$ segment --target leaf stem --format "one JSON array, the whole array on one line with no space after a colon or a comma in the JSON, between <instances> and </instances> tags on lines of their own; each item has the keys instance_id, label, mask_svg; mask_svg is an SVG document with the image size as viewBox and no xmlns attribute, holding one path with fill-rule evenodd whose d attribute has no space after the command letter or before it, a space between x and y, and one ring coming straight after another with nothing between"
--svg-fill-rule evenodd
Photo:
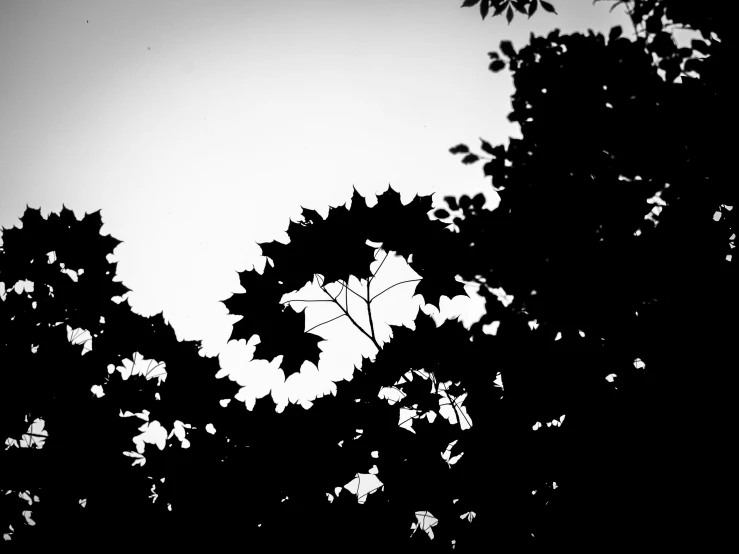
<instances>
[{"instance_id":1,"label":"leaf stem","mask_svg":"<svg viewBox=\"0 0 739 554\"><path fill-rule=\"evenodd\" d=\"M458 397L450 395L445 389L444 393L450 401L453 408L459 424L461 429L461 416L463 416L468 425L471 425L467 417L462 414L457 408L457 399Z\"/></svg>"},{"instance_id":2,"label":"leaf stem","mask_svg":"<svg viewBox=\"0 0 739 554\"><path fill-rule=\"evenodd\" d=\"M371 334L372 338L376 345L377 345L371 310L370 288L371 282L371 277L367 281L367 289L366 291L367 297L365 301L366 303ZM379 344L378 347L379 350Z\"/></svg>"},{"instance_id":3,"label":"leaf stem","mask_svg":"<svg viewBox=\"0 0 739 554\"><path fill-rule=\"evenodd\" d=\"M286 304L292 302L330 302L330 300L322 299L294 299L292 300L287 300L280 303L282 304Z\"/></svg>"},{"instance_id":4,"label":"leaf stem","mask_svg":"<svg viewBox=\"0 0 739 554\"><path fill-rule=\"evenodd\" d=\"M320 326L331 322L346 315L347 314L343 313L338 316L314 326L306 331L304 332L308 333Z\"/></svg>"},{"instance_id":5,"label":"leaf stem","mask_svg":"<svg viewBox=\"0 0 739 554\"><path fill-rule=\"evenodd\" d=\"M402 281L388 287L370 299L369 302L371 302L372 301L385 292L398 285L410 282L421 281L422 277L417 279L413 279Z\"/></svg>"},{"instance_id":6,"label":"leaf stem","mask_svg":"<svg viewBox=\"0 0 739 554\"><path fill-rule=\"evenodd\" d=\"M44 435L28 432L30 433L25 433L21 434L24 436L28 436L40 438L44 438L44 439L48 438L48 435Z\"/></svg>"},{"instance_id":7,"label":"leaf stem","mask_svg":"<svg viewBox=\"0 0 739 554\"><path fill-rule=\"evenodd\" d=\"M385 257L378 268L372 275L369 279L368 282L372 282L371 281L379 272L382 266L387 258L389 254L387 251Z\"/></svg>"}]
</instances>

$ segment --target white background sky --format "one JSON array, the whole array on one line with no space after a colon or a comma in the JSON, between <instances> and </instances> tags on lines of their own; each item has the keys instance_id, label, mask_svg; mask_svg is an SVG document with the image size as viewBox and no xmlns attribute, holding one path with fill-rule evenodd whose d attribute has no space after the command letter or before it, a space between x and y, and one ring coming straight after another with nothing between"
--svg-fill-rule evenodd
<instances>
[{"instance_id":1,"label":"white background sky","mask_svg":"<svg viewBox=\"0 0 739 554\"><path fill-rule=\"evenodd\" d=\"M128 297L135 310L147 316L162 310L181 338L203 340L205 353L220 356L221 366L243 385L241 399L251 400L272 390L278 405L330 391L330 383L350 374L362 355L373 355L374 347L343 318L316 330L327 339L318 372L307 366L285 384L277 363L249 362L254 345L227 341L234 318L219 301L239 290L237 271L265 264L256 242L285 240L289 218L298 219L301 205L321 211L350 200L353 185L370 200L392 184L406 203L416 194L434 194L437 206L445 195L488 191L489 205L494 198L479 166L464 166L447 149L461 141L476 147L480 136L496 144L519 132L506 118L513 90L509 72L489 73L487 53L508 39L521 48L531 32L605 30L618 23L629 29L622 7L609 14L610 3L591 4L591 0L559 0L557 17L540 10L530 21L519 15L509 27L503 18L481 21L477 9L460 9L461 0L344 0L72 1L0 0L0 225L13 227L27 204L47 214L66 205L79 217L102 208L103 232L124 241L116 250L120 278L133 291ZM414 320L419 301L411 298L414 285L402 285L376 302L377 320L398 324ZM376 290L409 276L404 263L388 260ZM477 302L461 299L441 302L443 315L475 314ZM308 311L308 327L339 313L316 303L328 312Z\"/></svg>"}]
</instances>

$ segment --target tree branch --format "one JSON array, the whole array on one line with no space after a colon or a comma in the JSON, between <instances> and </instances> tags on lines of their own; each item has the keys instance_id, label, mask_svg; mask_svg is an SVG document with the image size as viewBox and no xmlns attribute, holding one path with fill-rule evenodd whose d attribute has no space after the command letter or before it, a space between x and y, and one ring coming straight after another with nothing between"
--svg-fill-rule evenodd
<instances>
[{"instance_id":1,"label":"tree branch","mask_svg":"<svg viewBox=\"0 0 739 554\"><path fill-rule=\"evenodd\" d=\"M377 345L375 334L372 315L371 310L370 287L372 278L370 277L367 281L367 297L365 301L366 303L369 321L371 334L373 340Z\"/></svg>"},{"instance_id":2,"label":"tree branch","mask_svg":"<svg viewBox=\"0 0 739 554\"><path fill-rule=\"evenodd\" d=\"M413 279L402 281L388 287L381 292L376 295L369 300L370 302L372 301L385 292L398 285L410 282L421 281L422 277L417 279Z\"/></svg>"},{"instance_id":3,"label":"tree branch","mask_svg":"<svg viewBox=\"0 0 739 554\"><path fill-rule=\"evenodd\" d=\"M375 339L362 328L351 316L348 312L326 289L322 283L319 283L319 287L323 290L344 313L357 328L366 336L370 339L379 351L381 349L380 346Z\"/></svg>"},{"instance_id":4,"label":"tree branch","mask_svg":"<svg viewBox=\"0 0 739 554\"><path fill-rule=\"evenodd\" d=\"M464 418L468 425L472 426L471 425L468 418L461 413L461 411L458 411L456 401L458 397L454 397L444 390L444 394L449 400L453 408L459 424L461 429L461 417L465 417Z\"/></svg>"}]
</instances>

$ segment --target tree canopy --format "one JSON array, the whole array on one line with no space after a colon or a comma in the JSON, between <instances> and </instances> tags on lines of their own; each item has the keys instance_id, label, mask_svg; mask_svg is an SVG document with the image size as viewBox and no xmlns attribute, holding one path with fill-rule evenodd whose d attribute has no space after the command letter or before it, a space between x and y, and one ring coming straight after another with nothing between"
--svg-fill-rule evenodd
<instances>
[{"instance_id":1,"label":"tree canopy","mask_svg":"<svg viewBox=\"0 0 739 554\"><path fill-rule=\"evenodd\" d=\"M37 546L115 544L128 547L213 548L243 544L257 551L306 547L335 551L382 548L403 551L528 551L558 547L599 552L643 545L658 548L717 540L729 520L715 502L728 470L729 376L736 330L735 189L730 181L728 143L716 130L729 113L727 57L733 43L721 4L635 0L625 2L637 33L629 39L618 26L603 34L533 36L522 50L505 41L490 56L491 72L511 71L515 87L509 119L519 124L522 138L498 146L482 139L478 151L460 143L449 150L466 165L480 164L501 202L494 210L485 209L486 196L447 196L436 210L430 196L417 196L405 205L390 185L371 208L355 189L348 205L332 207L325 218L310 208L288 226L289 243L261 243L266 266L238 273L243 290L222 302L236 316L231 340L258 341L253 358L279 361L286 378L320 361L322 337L306 328L305 312L314 301L335 305L337 315L319 325L345 318L376 349L332 395L317 399L308 410L291 405L278 414L270 396L258 400L250 412L233 399L239 385L221 376L217 359L201 356L198 342L179 340L161 313L147 318L132 312L110 257L119 241L101 234L100 211L77 219L70 209L43 219L39 210L27 209L20 228L3 229L0 253L2 389L10 400L0 404L0 427L8 440L0 455L3 471L2 521L6 540ZM425 306L439 308L441 297L454 298L473 286L485 300L485 315L467 329L457 318L438 324L421 309L411 327L393 326L390 340L379 340L372 301L394 286L412 287ZM478 6L482 17L556 11L553 5L538 0L468 0L462 7ZM400 256L419 277L378 290L375 280L389 256ZM138 430L159 430L181 441L133 442ZM677 26L697 32L687 47L673 37ZM307 285L317 297L284 299Z\"/></svg>"}]
</instances>

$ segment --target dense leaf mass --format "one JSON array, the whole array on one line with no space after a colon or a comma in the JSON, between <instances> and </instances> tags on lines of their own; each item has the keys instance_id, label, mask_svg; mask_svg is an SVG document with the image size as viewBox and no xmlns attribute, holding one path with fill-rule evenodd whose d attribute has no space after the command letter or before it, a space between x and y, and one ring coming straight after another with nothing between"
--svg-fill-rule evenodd
<instances>
[{"instance_id":1,"label":"dense leaf mass","mask_svg":"<svg viewBox=\"0 0 739 554\"><path fill-rule=\"evenodd\" d=\"M5 288L0 307L0 348L3 360L0 411L0 433L9 441L0 453L2 487L2 526L10 539L25 544L72 544L85 535L93 543L121 533L121 521L135 510L149 527L166 518L166 502L151 504L152 479L173 475L165 462L171 443L161 456L146 456L146 468L131 468L131 459L122 453L135 450L132 440L143 422L137 417L119 417L122 412L148 412L148 421L157 421L170 430L175 420L190 422L201 434L209 422L220 425L218 400L232 397L236 391L232 382L213 379L219 367L216 359L198 356L199 344L179 341L161 314L146 318L134 313L122 297L128 289L116 280L116 263L108 260L119 240L99 234L103 223L99 211L78 220L68 208L43 219L40 211L28 208L21 218L22 228L3 229L0 257L0 280ZM158 483L161 500L173 501L170 483ZM141 357L159 362L135 369L131 363ZM21 514L28 509L41 534ZM126 367L145 375L123 377ZM121 545L138 542L134 536L121 538ZM29 425L42 421L43 432ZM154 375L166 374L166 385ZM101 398L90 390L101 386Z\"/></svg>"},{"instance_id":2,"label":"dense leaf mass","mask_svg":"<svg viewBox=\"0 0 739 554\"><path fill-rule=\"evenodd\" d=\"M35 547L69 545L88 550L116 541L116 546L214 550L244 544L256 551L304 549L427 552L623 551L629 549L714 551L733 522L718 497L729 493L730 446L737 307L735 244L737 192L731 180L729 142L716 130L732 113L728 63L734 48L726 3L636 0L625 3L636 32L632 40L618 26L607 33L535 36L519 51L506 41L490 55L492 72L511 70L515 87L509 119L520 125L522 137L497 146L481 138L480 153L461 143L449 149L466 165L479 164L493 185L489 194L446 196L442 208L423 195L404 205L390 186L371 208L355 189L349 206L330 207L326 218L310 208L287 227L289 243L262 243L265 269L240 272L241 291L222 301L236 320L231 339L259 338L254 358L280 361L286 378L320 359L322 337L305 330L305 307L284 297L312 282L377 350L326 396L315 399L310 409L289 405L279 414L271 395L257 400L251 412L232 399L239 386L217 375L218 360L200 355L198 342L179 341L161 313L147 318L133 312L109 256L119 241L100 234L100 212L77 219L68 208L43 219L39 210L27 209L20 228L3 230L0 258L0 352L2 356L0 426L7 448L1 452L0 518L8 540ZM412 324L391 326L392 337L381 345L373 324L374 280L384 262L375 259L379 253L400 255L419 277L392 285L414 286L425 308L474 288L485 303L485 314L468 328L455 318L438 324L421 309ZM550 3L534 0L465 0L463 7L478 6L482 17L556 11ZM162 427L170 439L134 450L141 424ZM360 325L347 300L351 278L365 288L353 298L370 324ZM696 30L689 47L675 41L675 26ZM485 205L496 193L500 204L490 211Z\"/></svg>"},{"instance_id":3,"label":"dense leaf mass","mask_svg":"<svg viewBox=\"0 0 739 554\"><path fill-rule=\"evenodd\" d=\"M475 341L486 324L501 321L495 339L504 343L496 355L506 388L505 397L532 425L566 413L567 421L553 442L541 428L520 456L543 465L531 471L558 483L530 529L542 544L564 544L576 537L583 545L643 543L658 547L718 540L714 531L726 517L717 509L696 510L694 506L715 506L711 490L722 489L728 401L716 387L732 363L731 336L736 330L736 263L732 254L736 228L736 188L729 184L731 157L718 127L731 111L725 65L734 41L720 19L721 3L643 1L627 3L638 35L630 41L615 27L607 37L596 33L534 37L518 53L506 42L491 59L505 60L516 85L509 119L519 124L523 137L489 149L483 141L484 172L500 197L499 208L454 219L471 254L459 268L462 279L476 279L488 289L503 289L514 301L503 311L496 295L480 290L487 302L487 313L472 330ZM699 30L702 37L681 48L670 32L676 24Z\"/></svg>"},{"instance_id":4,"label":"dense leaf mass","mask_svg":"<svg viewBox=\"0 0 739 554\"><path fill-rule=\"evenodd\" d=\"M234 326L231 338L250 340L253 335L260 335L254 355L255 359L272 360L278 356L284 356L280 366L287 377L299 371L305 361L317 365L320 357L319 336L305 331L304 314L281 302L284 294L298 290L315 279L324 288L333 283L347 284L350 277L369 282L373 276L369 266L375 261L377 248L370 246L368 242L382 245L382 249L400 255L421 278L416 290L428 304L438 307L441 296L453 297L466 294L463 284L456 280L456 251L454 234L441 222L427 217L433 206L431 196L418 196L404 206L399 193L389 187L377 199L376 205L369 209L365 200L355 189L349 206L331 207L325 220L316 211L303 209L303 222L290 222L288 229L289 243L284 244L274 241L260 245L263 253L269 260L261 274L254 269L239 273L244 293L236 293L223 302L231 314L243 316ZM449 262L442 267L438 262L440 256Z\"/></svg>"}]
</instances>

